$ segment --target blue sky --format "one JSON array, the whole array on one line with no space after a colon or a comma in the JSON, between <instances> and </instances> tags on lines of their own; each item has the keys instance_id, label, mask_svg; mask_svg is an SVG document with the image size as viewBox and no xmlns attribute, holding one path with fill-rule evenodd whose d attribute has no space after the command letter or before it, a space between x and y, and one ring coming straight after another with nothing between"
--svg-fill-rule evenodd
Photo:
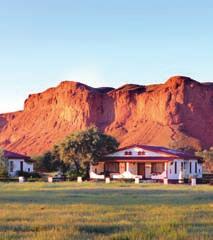
<instances>
[{"instance_id":1,"label":"blue sky","mask_svg":"<svg viewBox=\"0 0 213 240\"><path fill-rule=\"evenodd\" d=\"M31 93L37 92L56 85L63 80L74 80L83 82L94 87L103 86L110 86L117 87L127 83L147 84L163 82L173 75L186 75L201 81L213 81L212 71L213 63L213 1L209 0L122 0L35 0L0 0L0 112L14 111L23 108L24 99Z\"/></svg>"}]
</instances>

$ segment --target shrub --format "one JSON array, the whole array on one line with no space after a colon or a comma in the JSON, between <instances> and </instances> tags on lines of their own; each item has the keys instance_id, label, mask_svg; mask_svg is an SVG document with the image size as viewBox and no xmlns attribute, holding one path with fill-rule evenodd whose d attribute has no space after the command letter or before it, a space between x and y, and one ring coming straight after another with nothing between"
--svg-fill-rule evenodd
<instances>
[{"instance_id":1,"label":"shrub","mask_svg":"<svg viewBox=\"0 0 213 240\"><path fill-rule=\"evenodd\" d=\"M18 170L17 175L20 176L27 178L41 178L41 175L37 172L27 172L19 171Z\"/></svg>"},{"instance_id":2,"label":"shrub","mask_svg":"<svg viewBox=\"0 0 213 240\"><path fill-rule=\"evenodd\" d=\"M3 149L0 148L0 177L4 178L8 177L8 171L7 167L8 163L7 159L4 157L4 153Z\"/></svg>"},{"instance_id":3,"label":"shrub","mask_svg":"<svg viewBox=\"0 0 213 240\"><path fill-rule=\"evenodd\" d=\"M86 170L82 169L78 172L77 173L76 169L71 169L67 171L65 176L71 181L73 181L77 179L78 176L79 178L79 176L83 178L85 180L87 178L87 174Z\"/></svg>"}]
</instances>

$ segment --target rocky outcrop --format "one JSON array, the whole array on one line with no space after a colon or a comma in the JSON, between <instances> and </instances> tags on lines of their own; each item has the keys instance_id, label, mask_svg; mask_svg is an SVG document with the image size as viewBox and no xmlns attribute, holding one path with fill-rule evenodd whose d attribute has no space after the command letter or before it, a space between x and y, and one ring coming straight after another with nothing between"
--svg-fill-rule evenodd
<instances>
[{"instance_id":1,"label":"rocky outcrop","mask_svg":"<svg viewBox=\"0 0 213 240\"><path fill-rule=\"evenodd\" d=\"M93 88L83 84L75 82L65 81L55 88L51 88L41 93L30 95L25 102L24 111L0 115L0 146L7 148L7 149L33 155L39 154L51 148L54 144L58 142L73 131L83 129L92 124L100 128L101 130L114 136L119 140L122 146L135 143L169 146L172 144L181 144L185 146L191 146L197 149L206 148L213 145L213 83L203 84L186 77L177 76L171 78L164 84L144 86L129 84L117 89L109 88Z\"/></svg>"}]
</instances>

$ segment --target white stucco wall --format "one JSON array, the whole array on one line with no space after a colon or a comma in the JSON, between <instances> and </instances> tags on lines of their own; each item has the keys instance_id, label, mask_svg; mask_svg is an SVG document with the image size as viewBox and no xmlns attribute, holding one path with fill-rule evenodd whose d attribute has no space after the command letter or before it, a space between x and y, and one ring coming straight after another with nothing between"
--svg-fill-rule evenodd
<instances>
[{"instance_id":1,"label":"white stucco wall","mask_svg":"<svg viewBox=\"0 0 213 240\"><path fill-rule=\"evenodd\" d=\"M8 170L9 176L16 176L18 170L19 172L20 170L20 162L23 162L23 171L26 172L33 172L33 163L27 162L23 159L8 159ZM13 170L11 173L10 169L10 165L12 161L13 163Z\"/></svg>"},{"instance_id":2,"label":"white stucco wall","mask_svg":"<svg viewBox=\"0 0 213 240\"><path fill-rule=\"evenodd\" d=\"M172 162L168 164L168 179L174 180L178 180L181 176L181 174L183 178L188 178L194 176L195 176L198 178L202 178L202 164L200 164L199 165L198 160L193 159L191 160L187 160L177 159ZM177 171L175 174L175 161L177 164ZM197 174L195 171L195 165L197 162ZM183 165L183 170L181 173L181 162ZM191 174L190 171L190 161L191 163Z\"/></svg>"},{"instance_id":3,"label":"white stucco wall","mask_svg":"<svg viewBox=\"0 0 213 240\"><path fill-rule=\"evenodd\" d=\"M161 157L165 156L169 156L169 154L159 153L151 151L146 150L142 148L136 147L132 148L131 148L123 150L107 155L107 156L112 157L119 156L119 157L123 156L128 157L140 157L142 156L138 155L138 152L143 151L145 152L144 156L150 156L155 157L159 156ZM132 153L132 155L125 155L126 150L127 151L131 151Z\"/></svg>"},{"instance_id":4,"label":"white stucco wall","mask_svg":"<svg viewBox=\"0 0 213 240\"><path fill-rule=\"evenodd\" d=\"M202 164L198 163L198 161L196 160L189 160L186 165L185 171L185 175L188 177L196 176L198 178L202 178ZM195 171L195 165L197 162L197 174ZM190 162L191 164L191 174L190 171Z\"/></svg>"}]
</instances>

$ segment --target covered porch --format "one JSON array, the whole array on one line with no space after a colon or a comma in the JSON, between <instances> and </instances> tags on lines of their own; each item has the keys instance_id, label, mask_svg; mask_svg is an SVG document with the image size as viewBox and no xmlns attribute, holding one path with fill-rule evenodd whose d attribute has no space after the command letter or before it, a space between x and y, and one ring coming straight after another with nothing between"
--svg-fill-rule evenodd
<instances>
[{"instance_id":1,"label":"covered porch","mask_svg":"<svg viewBox=\"0 0 213 240\"><path fill-rule=\"evenodd\" d=\"M104 177L109 177L112 179L136 179L134 178L157 180L162 180L168 176L168 161L130 161L124 160L126 161L110 161L100 162L96 165L91 166L91 174L92 178L96 178L97 180L100 176L100 179L104 179Z\"/></svg>"}]
</instances>

